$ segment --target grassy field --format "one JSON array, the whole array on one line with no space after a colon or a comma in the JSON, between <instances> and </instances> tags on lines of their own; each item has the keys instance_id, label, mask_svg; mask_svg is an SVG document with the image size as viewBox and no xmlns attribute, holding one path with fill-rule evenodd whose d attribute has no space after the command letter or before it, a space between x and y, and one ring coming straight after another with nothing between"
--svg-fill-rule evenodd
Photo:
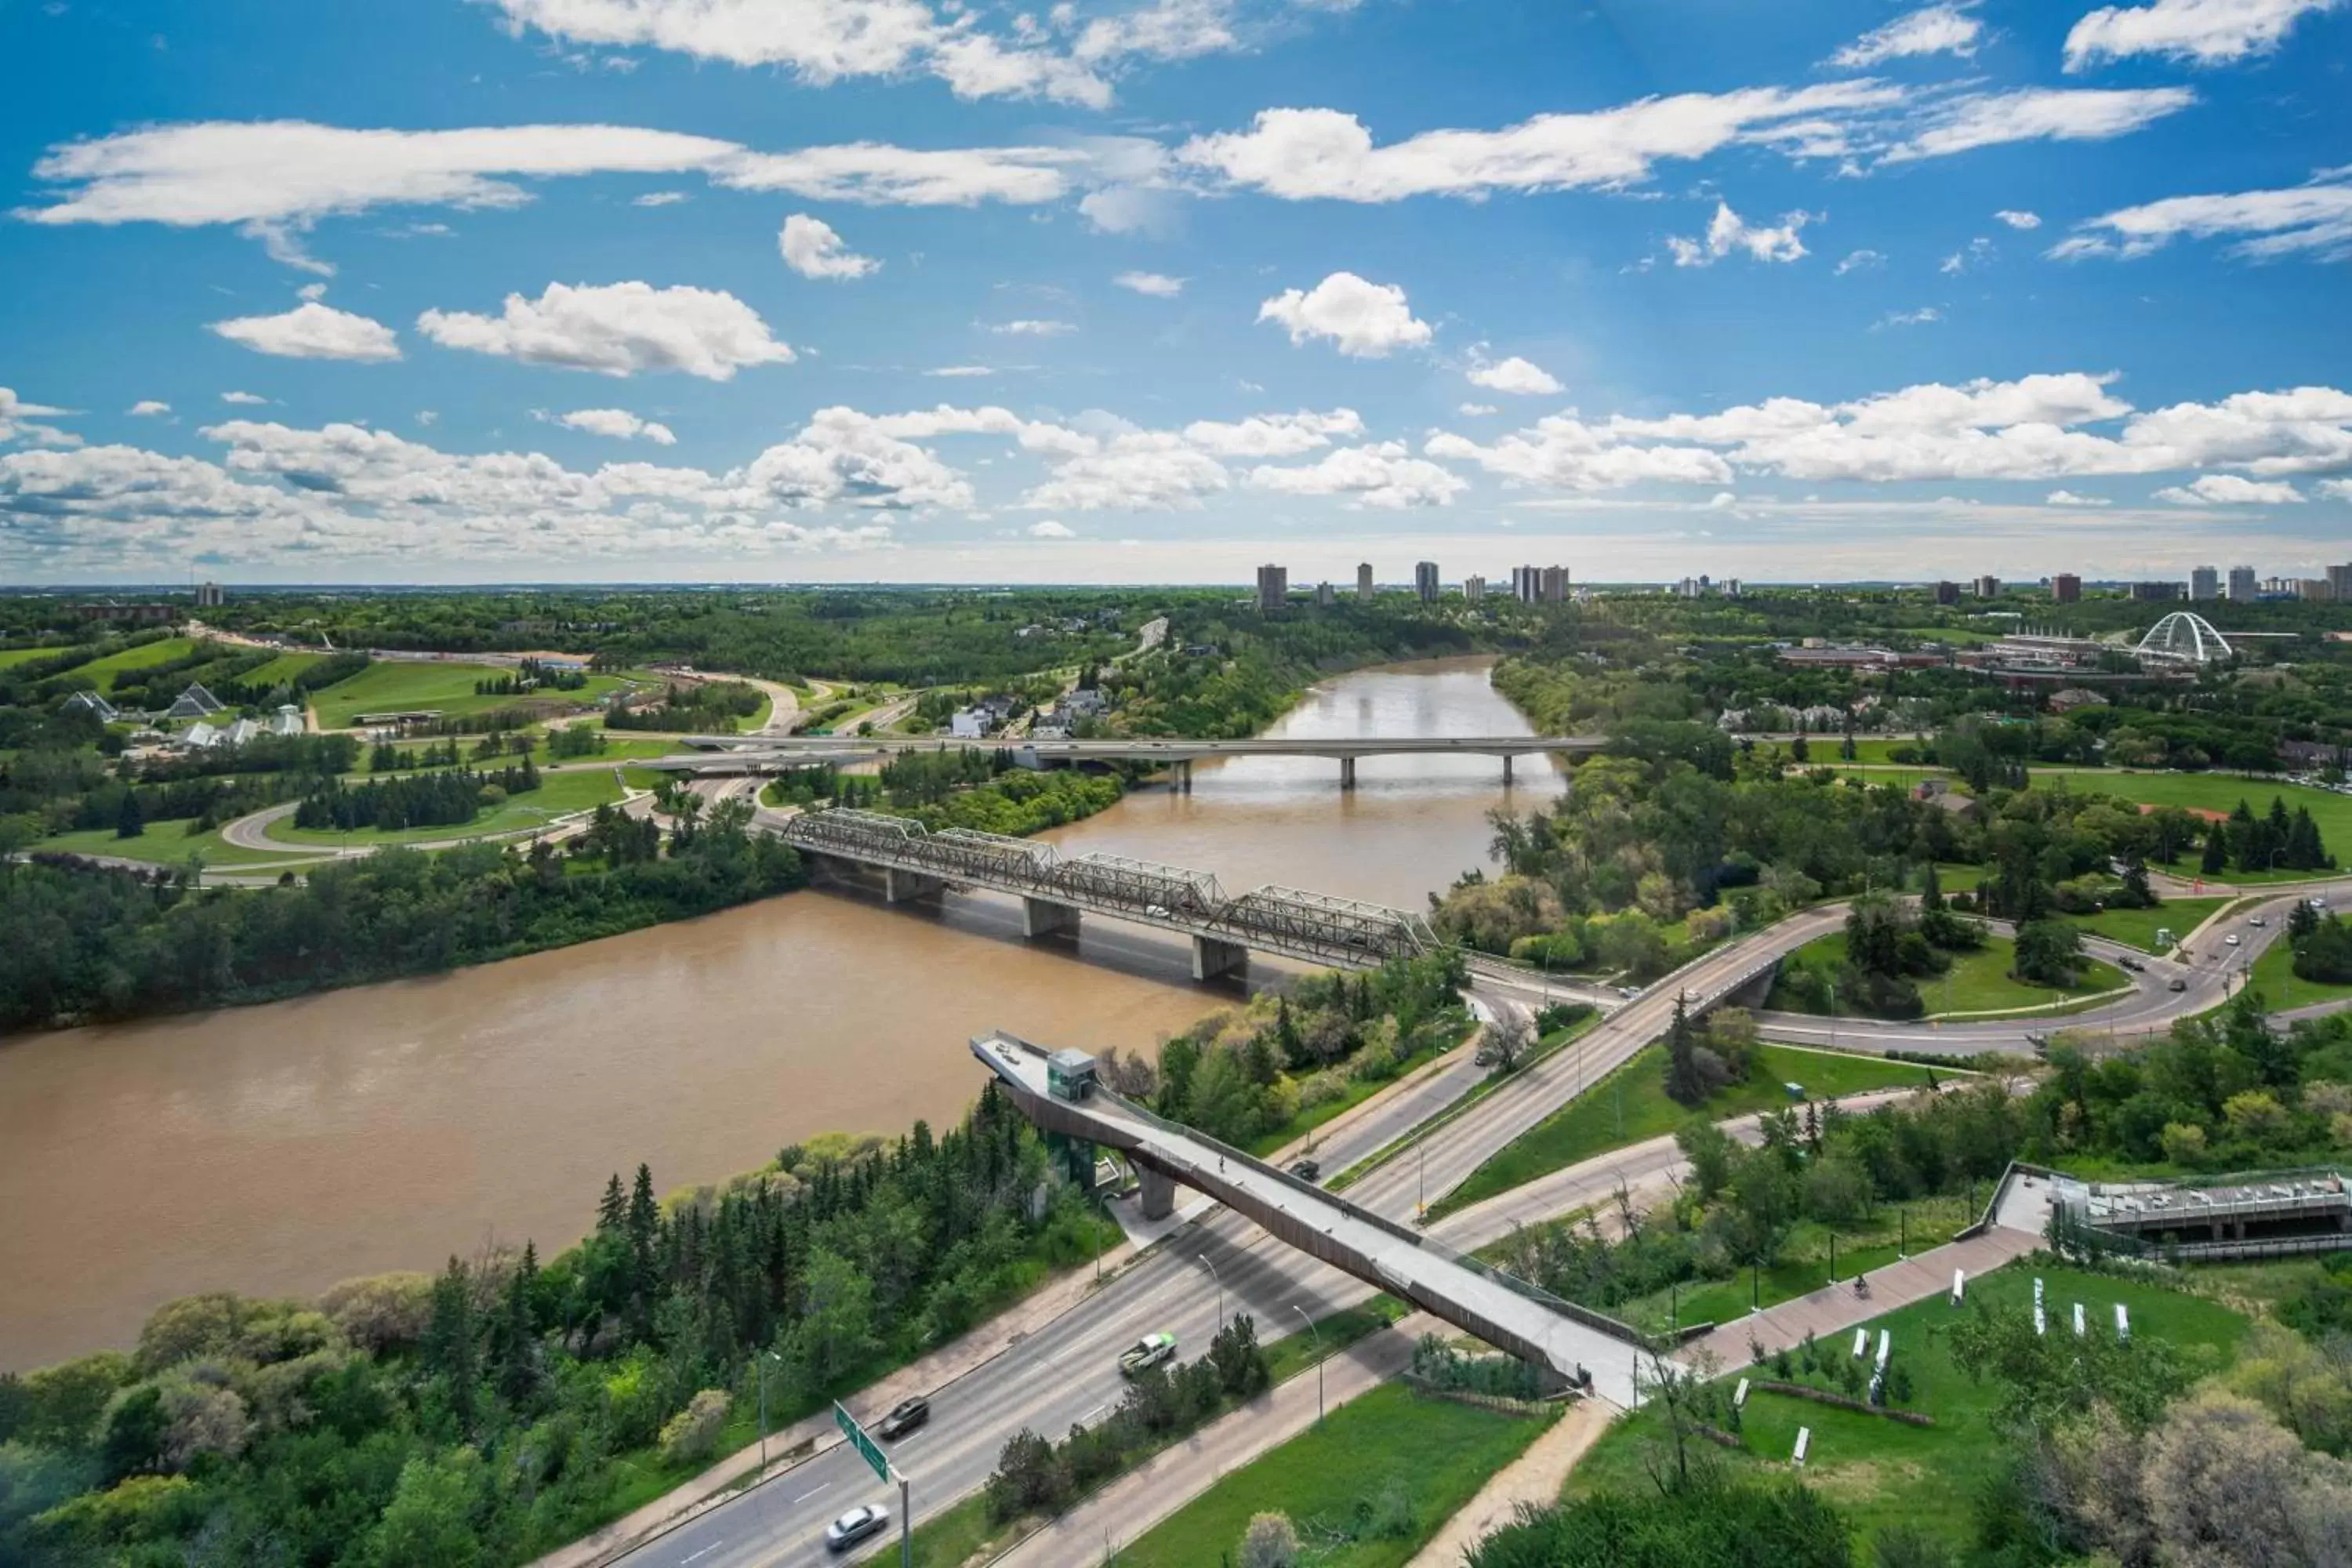
<instances>
[{"instance_id":1,"label":"grassy field","mask_svg":"<svg viewBox=\"0 0 2352 1568\"><path fill-rule=\"evenodd\" d=\"M1326 1422L1238 1468L1118 1553L1119 1563L1137 1568L1219 1568L1234 1560L1250 1519L1259 1511L1289 1514L1304 1541L1319 1543L1311 1560L1320 1568L1399 1568L1498 1470L1514 1459L1545 1430L1546 1422L1415 1394L1400 1384L1378 1386L1330 1413ZM1359 1506L1397 1509L1402 1527L1393 1534L1376 1535L1357 1522Z\"/></svg>"},{"instance_id":2,"label":"grassy field","mask_svg":"<svg viewBox=\"0 0 2352 1568\"><path fill-rule=\"evenodd\" d=\"M282 654L241 679L245 683L264 689L292 679L328 657L324 653L289 652Z\"/></svg>"},{"instance_id":3,"label":"grassy field","mask_svg":"<svg viewBox=\"0 0 2352 1568\"><path fill-rule=\"evenodd\" d=\"M530 697L476 695L475 682L514 674L509 668L464 663L416 663L379 661L351 679L318 692L314 700L322 729L348 729L361 713L428 710L454 718L538 700ZM583 690L549 694L566 703L589 703L626 683L615 676L592 676Z\"/></svg>"},{"instance_id":4,"label":"grassy field","mask_svg":"<svg viewBox=\"0 0 2352 1568\"><path fill-rule=\"evenodd\" d=\"M110 857L172 867L185 866L194 855L201 855L206 868L223 870L274 868L303 858L299 854L270 854L243 849L224 842L216 829L194 835L185 833L186 821L175 820L150 824L143 834L130 839L120 838L111 828L70 832L45 838L33 845L33 851Z\"/></svg>"},{"instance_id":5,"label":"grassy field","mask_svg":"<svg viewBox=\"0 0 2352 1568\"><path fill-rule=\"evenodd\" d=\"M1906 1364L1916 1390L1909 1407L1934 1416L1937 1426L1921 1428L1781 1395L1753 1393L1743 1415L1744 1451L1728 1452L1703 1443L1694 1447L1735 1472L1783 1473L1800 1426L1812 1429L1804 1478L1846 1512L1863 1537L1896 1521L1918 1524L1943 1539L1969 1540L1972 1499L2007 1457L2008 1443L1991 1424L1997 1391L1973 1384L1950 1361L1943 1331L1955 1311L1938 1297L1887 1314L1872 1323L1891 1332L1895 1358ZM2056 1333L2076 1300L2084 1303L2095 1324L2110 1324L2116 1301L2128 1307L2135 1337L2157 1336L2180 1348L2193 1373L2210 1373L2229 1364L2248 1321L2210 1300L2153 1282L2079 1273L2062 1268L2042 1271ZM1664 1430L1654 1405L1616 1424L1572 1474L1570 1494L1603 1489L1647 1490L1654 1485L1643 1461ZM1969 1282L1969 1300L2011 1307L2032 1301L2033 1273L2023 1265L2013 1265Z\"/></svg>"},{"instance_id":6,"label":"grassy field","mask_svg":"<svg viewBox=\"0 0 2352 1568\"><path fill-rule=\"evenodd\" d=\"M2288 940L2282 934L2252 966L2248 983L2263 995L2269 1007L2281 1010L2352 996L2352 985L2322 984L2295 977L2292 972L2292 955Z\"/></svg>"},{"instance_id":7,"label":"grassy field","mask_svg":"<svg viewBox=\"0 0 2352 1568\"><path fill-rule=\"evenodd\" d=\"M2256 815L2264 815L2273 795L2281 799L2289 812L2308 807L2328 849L2342 862L2352 862L2352 795L2221 773L2142 773L2125 770L2067 770L2034 768L2032 774L2039 784L2062 779L2075 791L2099 791L2137 803L2230 813L2242 799ZM2233 868L2224 879L2242 879ZM2196 874L2192 858L2187 874Z\"/></svg>"},{"instance_id":8,"label":"grassy field","mask_svg":"<svg viewBox=\"0 0 2352 1568\"><path fill-rule=\"evenodd\" d=\"M331 830L306 830L294 827L290 816L271 824L266 836L292 847L326 847L410 844L528 830L542 826L551 817L621 800L622 791L610 768L542 774L541 786L463 825L448 825L386 832L356 830L348 835Z\"/></svg>"},{"instance_id":9,"label":"grassy field","mask_svg":"<svg viewBox=\"0 0 2352 1568\"><path fill-rule=\"evenodd\" d=\"M2184 938L2216 910L2231 900L2220 898L2173 899L2151 909L2107 910L2095 915L2068 917L2085 931L2154 953L2163 952L2155 942L2156 931L2168 928L2177 939Z\"/></svg>"},{"instance_id":10,"label":"grassy field","mask_svg":"<svg viewBox=\"0 0 2352 1568\"><path fill-rule=\"evenodd\" d=\"M143 669L184 657L193 651L195 645L191 639L184 637L167 637L122 651L79 667L76 673L90 677L95 686L102 692L111 690L116 676L126 671Z\"/></svg>"},{"instance_id":11,"label":"grassy field","mask_svg":"<svg viewBox=\"0 0 2352 1568\"><path fill-rule=\"evenodd\" d=\"M52 647L0 650L0 670L5 670L17 665L51 657L67 650L62 647Z\"/></svg>"},{"instance_id":12,"label":"grassy field","mask_svg":"<svg viewBox=\"0 0 2352 1568\"><path fill-rule=\"evenodd\" d=\"M2013 961L2014 943L2010 938L1994 936L1974 952L1950 955L1953 964L1943 975L1920 977L1917 984L1930 1016L1993 1014L2032 1010L2055 1016L2093 1005L2082 999L2117 988L2126 983L2122 972L2096 960L2085 961L2081 984L2068 991L2012 980L2007 973ZM1845 961L1845 936L1841 931L1810 942L1791 956L1798 962L1834 973ZM1772 1010L1821 1014L1826 1009L1810 1005L1783 985L1776 985L1767 1005ZM1841 1011L1853 1012L1841 1002Z\"/></svg>"},{"instance_id":13,"label":"grassy field","mask_svg":"<svg viewBox=\"0 0 2352 1568\"><path fill-rule=\"evenodd\" d=\"M1721 1120L1791 1103L1784 1084L1796 1081L1813 1099L1838 1098L1876 1088L1926 1083L1928 1070L1917 1065L1782 1046L1759 1046L1748 1081L1725 1088L1696 1112L1670 1100L1664 1091L1664 1045L1654 1045L1492 1156L1430 1209L1433 1220L1602 1152L1676 1131L1696 1114Z\"/></svg>"}]
</instances>

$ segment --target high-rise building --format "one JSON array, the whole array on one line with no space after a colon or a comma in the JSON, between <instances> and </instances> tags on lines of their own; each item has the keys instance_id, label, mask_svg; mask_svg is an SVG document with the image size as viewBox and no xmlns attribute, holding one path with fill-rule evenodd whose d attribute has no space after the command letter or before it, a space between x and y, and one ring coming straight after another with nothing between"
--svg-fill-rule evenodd
<instances>
[{"instance_id":1,"label":"high-rise building","mask_svg":"<svg viewBox=\"0 0 2352 1568\"><path fill-rule=\"evenodd\" d=\"M1322 581L1318 584L1315 594L1315 600L1318 607L1328 608L1336 604L1336 591L1332 584L1328 581Z\"/></svg>"},{"instance_id":2,"label":"high-rise building","mask_svg":"<svg viewBox=\"0 0 2352 1568\"><path fill-rule=\"evenodd\" d=\"M2079 603L2082 593L2082 581L2077 574L2057 574L2052 580L2052 590L2054 602L2061 604L2071 604Z\"/></svg>"},{"instance_id":3,"label":"high-rise building","mask_svg":"<svg viewBox=\"0 0 2352 1568\"><path fill-rule=\"evenodd\" d=\"M1939 581L1935 585L1934 595L1936 603L1941 605L1958 605L1961 595L1961 584L1950 581Z\"/></svg>"},{"instance_id":4,"label":"high-rise building","mask_svg":"<svg viewBox=\"0 0 2352 1568\"><path fill-rule=\"evenodd\" d=\"M1554 565L1542 568L1538 575L1538 596L1541 602L1548 604L1564 604L1569 597L1570 577L1569 568Z\"/></svg>"},{"instance_id":5,"label":"high-rise building","mask_svg":"<svg viewBox=\"0 0 2352 1568\"><path fill-rule=\"evenodd\" d=\"M2259 596L2259 583L2255 570L2249 566L2234 566L2229 570L2227 581L2227 597L2233 602L2252 602Z\"/></svg>"},{"instance_id":6,"label":"high-rise building","mask_svg":"<svg viewBox=\"0 0 2352 1568\"><path fill-rule=\"evenodd\" d=\"M1423 604L1435 602L1440 595L1441 585L1439 567L1435 562L1424 561L1416 563L1414 570L1415 592Z\"/></svg>"},{"instance_id":7,"label":"high-rise building","mask_svg":"<svg viewBox=\"0 0 2352 1568\"><path fill-rule=\"evenodd\" d=\"M1464 595L1466 605L1476 605L1482 604L1486 585L1486 579L1481 575L1472 574L1465 576L1463 585Z\"/></svg>"},{"instance_id":8,"label":"high-rise building","mask_svg":"<svg viewBox=\"0 0 2352 1568\"><path fill-rule=\"evenodd\" d=\"M2128 590L2129 597L2135 601L2147 602L2169 601L2179 597L2181 586L2179 583L2167 581L2143 581L2131 584Z\"/></svg>"},{"instance_id":9,"label":"high-rise building","mask_svg":"<svg viewBox=\"0 0 2352 1568\"><path fill-rule=\"evenodd\" d=\"M2300 579L2295 584L2295 597L2308 601L2332 601L2336 596L2332 581L2328 577Z\"/></svg>"},{"instance_id":10,"label":"high-rise building","mask_svg":"<svg viewBox=\"0 0 2352 1568\"><path fill-rule=\"evenodd\" d=\"M1357 596L1360 602L1369 604L1374 599L1376 593L1373 566L1369 563L1361 563L1357 569Z\"/></svg>"},{"instance_id":11,"label":"high-rise building","mask_svg":"<svg viewBox=\"0 0 2352 1568\"><path fill-rule=\"evenodd\" d=\"M2189 598L2196 601L2210 601L2219 597L2219 574L2216 568L2209 565L2193 567L2190 577Z\"/></svg>"},{"instance_id":12,"label":"high-rise building","mask_svg":"<svg viewBox=\"0 0 2352 1568\"><path fill-rule=\"evenodd\" d=\"M1975 596L1981 599L1991 599L1999 596L2001 585L1998 577L1988 574L1976 577L1973 585Z\"/></svg>"},{"instance_id":13,"label":"high-rise building","mask_svg":"<svg viewBox=\"0 0 2352 1568\"><path fill-rule=\"evenodd\" d=\"M195 604L197 608L217 608L223 605L225 596L222 587L216 581L208 580L199 584L195 591Z\"/></svg>"},{"instance_id":14,"label":"high-rise building","mask_svg":"<svg viewBox=\"0 0 2352 1568\"><path fill-rule=\"evenodd\" d=\"M1287 571L1283 565L1268 564L1258 568L1256 575L1257 607L1262 614L1272 615L1280 613L1287 604Z\"/></svg>"},{"instance_id":15,"label":"high-rise building","mask_svg":"<svg viewBox=\"0 0 2352 1568\"><path fill-rule=\"evenodd\" d=\"M2352 602L2352 563L2327 566L2326 570L2326 577L2331 585L2335 600L2339 603Z\"/></svg>"}]
</instances>

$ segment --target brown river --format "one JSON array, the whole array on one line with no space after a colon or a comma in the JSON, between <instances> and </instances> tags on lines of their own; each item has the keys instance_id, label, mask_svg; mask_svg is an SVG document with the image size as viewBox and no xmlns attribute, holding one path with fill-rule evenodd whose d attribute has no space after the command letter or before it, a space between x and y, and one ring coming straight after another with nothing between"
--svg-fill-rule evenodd
<instances>
[{"instance_id":1,"label":"brown river","mask_svg":"<svg viewBox=\"0 0 2352 1568\"><path fill-rule=\"evenodd\" d=\"M1091 921L1077 937L1024 942L1012 900L950 895L937 910L886 908L851 894L811 891L691 921L446 974L212 1014L0 1042L0 1369L20 1370L131 1339L153 1305L197 1290L306 1295L356 1274L436 1267L451 1253L533 1237L547 1255L583 1232L608 1173L649 1162L660 1191L756 1167L794 1140L828 1130L897 1133L919 1118L951 1121L980 1088L968 1037L996 1026L1056 1045L1147 1047L1236 994L1232 985L1192 983L1185 946L1119 922ZM1190 795L1148 785L1100 816L1052 835L1066 851L1099 849L1214 871L1230 895L1267 882L1422 909L1427 894L1485 858L1489 807L1547 799L1562 786L1551 764L1523 758L1507 795L1496 759L1433 756L1365 760L1349 794L1332 761L1259 757L1199 765ZM1268 733L1322 736L1527 734L1526 721L1487 685L1486 662L1465 658L1362 670L1318 686Z\"/></svg>"}]
</instances>

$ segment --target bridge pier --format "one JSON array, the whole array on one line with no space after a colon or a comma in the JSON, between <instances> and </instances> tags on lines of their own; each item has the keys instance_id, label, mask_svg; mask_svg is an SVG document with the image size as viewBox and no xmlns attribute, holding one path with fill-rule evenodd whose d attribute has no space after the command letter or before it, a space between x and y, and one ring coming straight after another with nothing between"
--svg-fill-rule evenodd
<instances>
[{"instance_id":1,"label":"bridge pier","mask_svg":"<svg viewBox=\"0 0 2352 1568\"><path fill-rule=\"evenodd\" d=\"M1248 949L1241 944L1194 935L1192 942L1192 973L1195 981L1207 981L1246 968Z\"/></svg>"},{"instance_id":2,"label":"bridge pier","mask_svg":"<svg viewBox=\"0 0 2352 1568\"><path fill-rule=\"evenodd\" d=\"M1502 757L1503 781L1507 789L1514 782L1514 757L1507 753Z\"/></svg>"},{"instance_id":3,"label":"bridge pier","mask_svg":"<svg viewBox=\"0 0 2352 1568\"><path fill-rule=\"evenodd\" d=\"M1352 791L1357 786L1357 759L1350 757L1340 759L1340 786L1343 791Z\"/></svg>"},{"instance_id":4,"label":"bridge pier","mask_svg":"<svg viewBox=\"0 0 2352 1568\"><path fill-rule=\"evenodd\" d=\"M1025 896L1022 898L1024 936L1033 938L1059 931L1076 932L1080 922L1080 910L1076 907Z\"/></svg>"},{"instance_id":5,"label":"bridge pier","mask_svg":"<svg viewBox=\"0 0 2352 1568\"><path fill-rule=\"evenodd\" d=\"M1136 1168L1140 1179L1139 1199L1141 1218L1148 1221L1168 1218L1172 1213L1174 1206L1175 1184L1171 1177L1139 1163Z\"/></svg>"},{"instance_id":6,"label":"bridge pier","mask_svg":"<svg viewBox=\"0 0 2352 1568\"><path fill-rule=\"evenodd\" d=\"M939 878L892 868L884 868L884 890L886 902L893 904L937 898L944 891L945 882Z\"/></svg>"},{"instance_id":7,"label":"bridge pier","mask_svg":"<svg viewBox=\"0 0 2352 1568\"><path fill-rule=\"evenodd\" d=\"M1173 764L1172 783L1176 792L1190 795L1193 786L1193 763L1190 760L1182 760Z\"/></svg>"}]
</instances>

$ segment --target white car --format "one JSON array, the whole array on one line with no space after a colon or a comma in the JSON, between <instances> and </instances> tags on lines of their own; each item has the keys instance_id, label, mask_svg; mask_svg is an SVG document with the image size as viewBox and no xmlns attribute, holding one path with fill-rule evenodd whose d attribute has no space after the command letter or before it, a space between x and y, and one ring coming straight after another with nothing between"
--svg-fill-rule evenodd
<instances>
[{"instance_id":1,"label":"white car","mask_svg":"<svg viewBox=\"0 0 2352 1568\"><path fill-rule=\"evenodd\" d=\"M838 1553L886 1530L890 1520L887 1508L869 1504L854 1509L839 1517L826 1528L824 1539L828 1550Z\"/></svg>"},{"instance_id":2,"label":"white car","mask_svg":"<svg viewBox=\"0 0 2352 1568\"><path fill-rule=\"evenodd\" d=\"M2231 933L2224 937L2225 944L2231 947L2241 946L2241 939L2238 935Z\"/></svg>"}]
</instances>

